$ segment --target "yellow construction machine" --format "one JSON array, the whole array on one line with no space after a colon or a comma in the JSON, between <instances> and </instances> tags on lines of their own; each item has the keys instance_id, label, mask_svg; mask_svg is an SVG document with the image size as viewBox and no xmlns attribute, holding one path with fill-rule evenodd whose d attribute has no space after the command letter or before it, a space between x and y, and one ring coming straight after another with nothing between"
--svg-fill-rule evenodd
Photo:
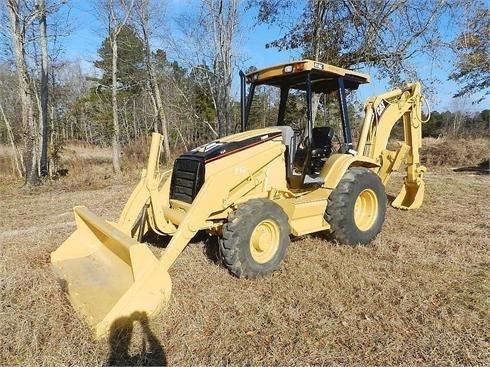
<instances>
[{"instance_id":1,"label":"yellow construction machine","mask_svg":"<svg viewBox=\"0 0 490 367\"><path fill-rule=\"evenodd\" d=\"M310 60L304 60L274 66L246 74L241 73L241 132L218 139L183 154L175 160L172 171L162 172L159 162L162 140L161 134L153 133L147 168L142 173L141 179L127 202L117 224L97 217L84 206L74 207L77 229L51 256L52 265L79 316L84 319L95 332L96 337L103 337L115 321L137 312L153 315L161 310L169 301L172 288L169 269L196 233L203 230L217 236L223 262L233 274L239 277L254 278L278 269L284 258L291 237L321 231L329 231L338 242L349 245L366 244L373 240L380 231L384 221L387 202L385 187L391 173L404 164L406 174L402 190L392 203L394 207L405 209L419 208L424 196L423 167L419 159L422 117L420 83L415 83L368 99L364 104L365 116L356 146L352 138L346 101L347 93L370 81L369 75ZM249 124L254 97L264 87L271 87L277 91L277 119L268 123L268 127L249 130ZM340 132L312 117L322 115L327 104L317 105L314 96L328 96L328 101L337 100L334 106ZM141 239L148 231L172 237L158 259ZM393 151L387 148L391 133L397 121L402 124L404 137ZM294 114L287 112L291 105L305 112L297 121L288 121Z\"/></svg>"}]
</instances>

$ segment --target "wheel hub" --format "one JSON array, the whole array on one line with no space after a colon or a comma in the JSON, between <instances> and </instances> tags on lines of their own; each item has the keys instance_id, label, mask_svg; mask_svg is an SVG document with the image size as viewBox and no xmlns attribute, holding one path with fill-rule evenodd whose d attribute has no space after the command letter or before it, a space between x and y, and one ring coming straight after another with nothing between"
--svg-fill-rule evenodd
<instances>
[{"instance_id":1,"label":"wheel hub","mask_svg":"<svg viewBox=\"0 0 490 367\"><path fill-rule=\"evenodd\" d=\"M376 195L374 191L370 189L362 190L356 200L354 208L354 220L357 227L362 231L367 231L372 227L375 222L377 216L378 210L378 201Z\"/></svg>"},{"instance_id":2,"label":"wheel hub","mask_svg":"<svg viewBox=\"0 0 490 367\"><path fill-rule=\"evenodd\" d=\"M250 248L251 254L254 260L259 263L265 263L271 260L274 256L279 248L280 236L280 231L278 225L274 221L268 220L264 220L257 225L253 231L250 240Z\"/></svg>"}]
</instances>

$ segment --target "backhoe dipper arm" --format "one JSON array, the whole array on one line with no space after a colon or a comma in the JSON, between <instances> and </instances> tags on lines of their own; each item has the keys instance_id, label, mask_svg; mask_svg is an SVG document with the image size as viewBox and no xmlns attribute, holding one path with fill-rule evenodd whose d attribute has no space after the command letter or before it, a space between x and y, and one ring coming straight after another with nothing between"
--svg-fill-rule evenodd
<instances>
[{"instance_id":1,"label":"backhoe dipper arm","mask_svg":"<svg viewBox=\"0 0 490 367\"><path fill-rule=\"evenodd\" d=\"M422 138L421 128L422 122L421 102L422 98L420 83L407 84L404 89L397 89L374 97L368 98L364 105L365 115L357 150L359 154L376 160L380 165L378 173L385 186L392 172L398 170L403 160L406 165L406 174L404 187L392 204L396 208L408 209L419 208L422 202L424 193L424 185L422 176L426 169L420 163L419 150L421 146ZM396 151L386 149L393 127L402 118L404 130L404 140Z\"/></svg>"}]
</instances>

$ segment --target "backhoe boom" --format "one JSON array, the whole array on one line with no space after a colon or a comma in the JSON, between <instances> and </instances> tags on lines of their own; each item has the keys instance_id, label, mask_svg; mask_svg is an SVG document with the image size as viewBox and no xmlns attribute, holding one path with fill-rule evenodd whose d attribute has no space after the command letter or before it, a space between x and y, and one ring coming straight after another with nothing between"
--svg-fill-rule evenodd
<instances>
[{"instance_id":1,"label":"backhoe boom","mask_svg":"<svg viewBox=\"0 0 490 367\"><path fill-rule=\"evenodd\" d=\"M422 142L422 115L421 106L422 96L420 90L420 83L409 84L403 89L397 89L368 99L364 105L365 117L360 136L357 149L359 155L369 157L381 164L377 172L385 186L392 172L398 170L402 163L406 163L406 175L403 188L392 204L395 207L403 209L412 209L420 207L423 201L424 191L423 173L427 170L421 165L419 152ZM401 118L404 131L404 141L399 143L398 149L392 150L386 149L394 126Z\"/></svg>"}]
</instances>

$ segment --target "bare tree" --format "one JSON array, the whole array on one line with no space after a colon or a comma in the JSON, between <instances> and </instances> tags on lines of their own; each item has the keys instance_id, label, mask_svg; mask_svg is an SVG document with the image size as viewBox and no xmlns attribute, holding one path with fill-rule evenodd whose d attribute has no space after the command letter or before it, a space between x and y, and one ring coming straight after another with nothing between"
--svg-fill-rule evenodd
<instances>
[{"instance_id":1,"label":"bare tree","mask_svg":"<svg viewBox=\"0 0 490 367\"><path fill-rule=\"evenodd\" d=\"M185 26L186 43L190 45L192 54L186 58L192 60L192 68L201 70L212 97L215 108L219 135L223 136L231 132L232 122L232 86L233 68L237 55L234 43L237 36L239 25L239 0L202 0L196 19L190 15L182 22ZM178 47L183 47L181 43Z\"/></svg>"},{"instance_id":2,"label":"bare tree","mask_svg":"<svg viewBox=\"0 0 490 367\"><path fill-rule=\"evenodd\" d=\"M220 136L227 135L231 127L231 117L232 95L231 90L232 86L234 54L233 51L233 41L238 25L237 6L237 0L220 0L216 1L212 0L206 0L203 5L209 12L209 24L212 36L214 53L212 68L213 66L214 80L213 87L217 102L217 107L218 129Z\"/></svg>"},{"instance_id":3,"label":"bare tree","mask_svg":"<svg viewBox=\"0 0 490 367\"><path fill-rule=\"evenodd\" d=\"M121 136L118 112L119 112L118 103L118 38L121 31L127 23L133 9L134 4L134 0L107 0L102 3L97 2L103 15L106 16L107 28L112 54L112 94L111 99L112 103L113 121L112 147L113 151L113 169L116 174L121 174Z\"/></svg>"},{"instance_id":4,"label":"bare tree","mask_svg":"<svg viewBox=\"0 0 490 367\"><path fill-rule=\"evenodd\" d=\"M49 87L48 62L49 57L48 48L47 18L54 15L67 2L63 0L32 0L28 1L16 0L4 0L5 8L0 9L7 11L9 20L8 24L0 24L0 28L4 31L4 35L9 34L12 55L16 65L17 83L20 93L22 124L22 153L24 160L20 162L28 184L39 184L39 176L48 174L49 113L48 108ZM35 69L39 70L39 78L35 76ZM19 135L18 129L12 129ZM11 119L15 126L15 118ZM38 28L34 26L37 20ZM38 116L38 123L34 122ZM37 112L35 109L36 103L37 101Z\"/></svg>"},{"instance_id":5,"label":"bare tree","mask_svg":"<svg viewBox=\"0 0 490 367\"><path fill-rule=\"evenodd\" d=\"M22 155L18 148L19 138L19 131L21 126L16 125L17 120L14 118L10 118L7 116L15 116L20 114L14 112L19 110L20 105L16 94L11 91L17 89L16 76L12 74L7 63L0 63L0 122L3 121L6 129L8 141L12 149L14 170L20 178L24 176L25 168Z\"/></svg>"},{"instance_id":6,"label":"bare tree","mask_svg":"<svg viewBox=\"0 0 490 367\"><path fill-rule=\"evenodd\" d=\"M25 173L26 183L30 185L37 185L39 182L37 153L39 144L37 137L37 132L34 114L33 92L26 59L26 31L35 19L38 13L28 9L21 4L20 0L6 0L6 5L9 17L10 25L10 34L15 58L19 92L21 101L22 111L23 141L23 152L25 167Z\"/></svg>"},{"instance_id":7,"label":"bare tree","mask_svg":"<svg viewBox=\"0 0 490 367\"><path fill-rule=\"evenodd\" d=\"M166 117L161 94L159 82L155 70L150 44L150 39L152 31L152 19L151 14L156 12L156 9L150 9L150 0L139 0L136 6L137 12L137 21L145 47L145 60L149 85L149 92L157 120L160 124L162 134L164 138L163 144L166 161L170 158L170 151L168 129L168 122ZM156 125L153 130L158 131L158 127Z\"/></svg>"},{"instance_id":8,"label":"bare tree","mask_svg":"<svg viewBox=\"0 0 490 367\"><path fill-rule=\"evenodd\" d=\"M40 83L40 107L39 111L40 133L40 154L39 171L41 176L46 176L48 173L48 90L48 47L47 32L46 9L46 4L45 0L38 0L36 5L37 9L39 22L39 31L41 51Z\"/></svg>"},{"instance_id":9,"label":"bare tree","mask_svg":"<svg viewBox=\"0 0 490 367\"><path fill-rule=\"evenodd\" d=\"M15 139L11 125L6 115L0 100L0 116L3 120L6 126L8 136L10 144L12 149L15 169L19 177L22 177L25 168L21 154L19 157L17 146L16 147Z\"/></svg>"},{"instance_id":10,"label":"bare tree","mask_svg":"<svg viewBox=\"0 0 490 367\"><path fill-rule=\"evenodd\" d=\"M460 8L459 1L433 0L412 0L408 1L388 0L373 1L369 0L310 0L300 3L290 0L249 0L250 5L259 7L258 20L263 23L280 25L284 30L284 36L270 43L265 47L275 47L281 50L297 50L305 57L312 58L343 67L375 66L398 84L405 74L413 74L417 71L411 68L410 61L420 54L436 56L441 44L443 30L440 23L448 17L453 8ZM292 24L287 22L293 18Z\"/></svg>"}]
</instances>

